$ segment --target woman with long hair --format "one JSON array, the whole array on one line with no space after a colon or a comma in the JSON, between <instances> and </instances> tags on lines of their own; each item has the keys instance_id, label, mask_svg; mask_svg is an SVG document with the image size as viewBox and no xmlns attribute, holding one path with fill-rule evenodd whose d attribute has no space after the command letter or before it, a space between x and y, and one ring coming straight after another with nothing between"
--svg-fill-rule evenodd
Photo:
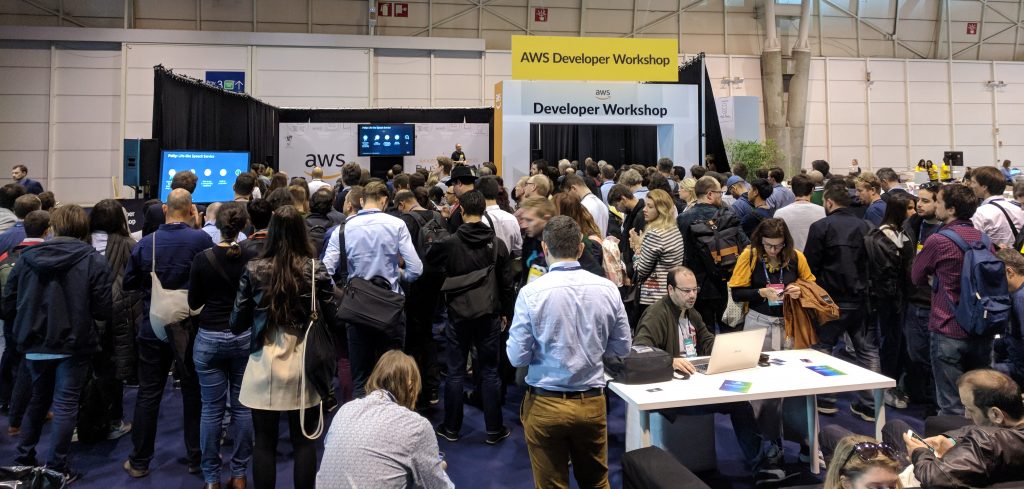
<instances>
[{"instance_id":1,"label":"woman with long hair","mask_svg":"<svg viewBox=\"0 0 1024 489\"><path fill-rule=\"evenodd\" d=\"M131 423L123 421L123 381L136 382L136 356L135 341L137 333L136 320L142 312L141 294L123 291L123 276L136 241L130 236L127 214L121 203L114 199L103 199L94 206L89 217L90 234L92 245L106 260L112 275L112 290L113 312L108 334L102 336L104 350L113 354L108 356L96 356L93 363L97 379L102 387L109 410L110 429L103 434L108 438L117 438L131 431ZM79 438L84 440L88 437L83 430Z\"/></svg>"},{"instance_id":2,"label":"woman with long hair","mask_svg":"<svg viewBox=\"0 0 1024 489\"><path fill-rule=\"evenodd\" d=\"M207 489L219 488L221 473L220 438L226 403L230 399L231 421L234 425L233 436L234 444L231 460L231 489L243 489L246 484L246 473L252 454L252 423L250 410L238 401L248 357L251 340L250 329L235 335L228 326L239 285L239 281L248 261L256 256L253 247L244 251L237 241L240 231L248 225L248 217L245 206L239 202L228 202L221 205L216 216L216 225L221 237L220 243L194 257L190 271L189 308L202 310L196 319L198 330L193 350L193 356L201 391L202 409L200 431L201 465Z\"/></svg>"},{"instance_id":3,"label":"woman with long hair","mask_svg":"<svg viewBox=\"0 0 1024 489\"><path fill-rule=\"evenodd\" d=\"M571 218L580 226L584 248L579 261L582 268L595 274L604 277L602 241L601 234L593 218L589 212L582 204L580 199L571 192L560 192L553 197L557 215L563 215Z\"/></svg>"},{"instance_id":4,"label":"woman with long hair","mask_svg":"<svg viewBox=\"0 0 1024 489\"><path fill-rule=\"evenodd\" d=\"M837 446L826 474L823 489L904 489L899 477L901 468L895 448L885 443L877 443L874 439L859 435L851 435L842 439Z\"/></svg>"},{"instance_id":5,"label":"woman with long hair","mask_svg":"<svg viewBox=\"0 0 1024 489\"><path fill-rule=\"evenodd\" d=\"M314 251L309 241L305 220L293 206L286 205L274 211L263 252L259 258L248 263L239 283L239 290L230 319L231 331L237 335L251 329L250 354L242 381L239 402L252 410L255 443L253 461L254 486L258 489L269 489L276 486L276 453L280 415L287 414L290 438L294 449L293 487L302 489L315 487L316 457L316 441L306 437L303 432L314 432L320 422L320 410L315 408L321 401L316 389L304 377L303 353L305 337L311 316L312 288L316 288L318 315L333 330L336 311L332 282L322 263L313 261ZM311 275L315 275L315 282L311 284Z\"/></svg>"},{"instance_id":6,"label":"woman with long hair","mask_svg":"<svg viewBox=\"0 0 1024 489\"><path fill-rule=\"evenodd\" d=\"M644 197L645 204L643 210L647 228L640 234L634 230L630 231L630 245L635 253L634 263L635 277L634 283L639 284L639 295L637 317L641 317L646 308L667 294L667 277L670 269L683 263L684 242L674 217L675 207L672 197L666 192L660 189L651 191Z\"/></svg>"},{"instance_id":7,"label":"woman with long hair","mask_svg":"<svg viewBox=\"0 0 1024 489\"><path fill-rule=\"evenodd\" d=\"M903 315L906 308L904 293L908 288L907 275L914 253L912 239L904 232L903 223L916 212L916 204L913 196L904 192L893 192L889 198L877 233L869 233L866 239L876 241L866 246L869 260L868 269L869 310L868 323L872 329L877 325L879 334L881 373L891 378L899 379L904 366L901 358L906 356L906 340L903 333ZM899 387L887 390L885 397L886 404L900 409L907 408L908 396Z\"/></svg>"},{"instance_id":8,"label":"woman with long hair","mask_svg":"<svg viewBox=\"0 0 1024 489\"><path fill-rule=\"evenodd\" d=\"M318 489L336 489L360 487L371 487L379 489L403 489L407 487L444 488L454 487L445 472L446 464L439 455L437 438L429 421L414 411L422 379L415 362L411 357L397 350L391 350L381 356L367 382L365 397L348 402L337 412L326 438L324 458L316 480Z\"/></svg>"},{"instance_id":9,"label":"woman with long hair","mask_svg":"<svg viewBox=\"0 0 1024 489\"><path fill-rule=\"evenodd\" d=\"M270 183L268 186L268 193L273 191L279 188L286 188L289 186L288 175L282 172L273 173L270 179Z\"/></svg>"},{"instance_id":10,"label":"woman with long hair","mask_svg":"<svg viewBox=\"0 0 1024 489\"><path fill-rule=\"evenodd\" d=\"M688 210L696 204L697 196L695 191L696 179L689 176L681 181L678 186L678 196L684 205L683 211Z\"/></svg>"}]
</instances>

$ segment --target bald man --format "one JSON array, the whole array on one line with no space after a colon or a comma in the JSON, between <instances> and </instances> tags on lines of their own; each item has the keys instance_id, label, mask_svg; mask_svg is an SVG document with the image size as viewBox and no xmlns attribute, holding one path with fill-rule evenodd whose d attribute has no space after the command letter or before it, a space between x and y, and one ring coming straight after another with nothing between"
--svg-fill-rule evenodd
<instances>
[{"instance_id":1,"label":"bald man","mask_svg":"<svg viewBox=\"0 0 1024 489\"><path fill-rule=\"evenodd\" d=\"M201 452L199 441L201 402L195 367L186 353L191 352L194 341L172 335L168 340L169 332L187 331L184 324L169 325L166 329L152 326L149 314L143 314L137 340L139 385L132 430L132 450L123 467L132 478L146 477L153 457L160 406L172 361L180 377L184 416L184 437L188 472L199 473ZM144 310L150 311L152 282L150 272L155 268L157 277L163 289L180 290L189 289L190 269L195 256L213 246L214 242L208 234L194 227L198 213L189 191L179 188L172 190L163 208L165 220L156 231L147 235L133 248L123 281L124 290L137 290L143 292Z\"/></svg>"},{"instance_id":2,"label":"bald man","mask_svg":"<svg viewBox=\"0 0 1024 489\"><path fill-rule=\"evenodd\" d=\"M329 189L333 187L331 184L323 181L324 171L322 167L314 167L311 173L312 181L308 182L309 195L313 195L320 189L325 187Z\"/></svg>"}]
</instances>

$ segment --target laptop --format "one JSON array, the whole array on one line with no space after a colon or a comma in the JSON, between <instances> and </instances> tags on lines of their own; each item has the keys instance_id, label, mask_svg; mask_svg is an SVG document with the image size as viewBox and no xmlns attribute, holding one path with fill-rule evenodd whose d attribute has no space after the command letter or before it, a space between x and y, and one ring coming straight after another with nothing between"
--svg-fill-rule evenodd
<instances>
[{"instance_id":1,"label":"laptop","mask_svg":"<svg viewBox=\"0 0 1024 489\"><path fill-rule=\"evenodd\" d=\"M762 349L767 329L757 329L732 333L720 334L715 336L715 341L710 357L698 357L690 360L699 373L709 375L751 368L757 365Z\"/></svg>"}]
</instances>

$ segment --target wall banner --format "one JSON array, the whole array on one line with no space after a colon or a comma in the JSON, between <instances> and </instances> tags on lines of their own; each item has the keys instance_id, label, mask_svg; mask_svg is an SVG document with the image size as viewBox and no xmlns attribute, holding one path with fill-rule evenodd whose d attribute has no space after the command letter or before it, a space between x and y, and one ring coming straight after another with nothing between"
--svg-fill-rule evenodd
<instances>
[{"instance_id":1,"label":"wall banner","mask_svg":"<svg viewBox=\"0 0 1024 489\"><path fill-rule=\"evenodd\" d=\"M538 36L512 36L512 75L514 80L595 80L618 81L664 81L673 82L678 80L678 41L674 39L656 39Z\"/></svg>"}]
</instances>

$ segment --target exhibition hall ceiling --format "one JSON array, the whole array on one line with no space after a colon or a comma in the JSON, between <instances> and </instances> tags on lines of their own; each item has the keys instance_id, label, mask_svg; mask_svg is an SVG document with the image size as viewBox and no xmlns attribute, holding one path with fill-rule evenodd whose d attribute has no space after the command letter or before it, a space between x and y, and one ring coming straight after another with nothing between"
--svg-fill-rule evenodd
<instances>
[{"instance_id":1,"label":"exhibition hall ceiling","mask_svg":"<svg viewBox=\"0 0 1024 489\"><path fill-rule=\"evenodd\" d=\"M62 0L0 0L0 25L106 27L187 30L281 32L465 38L482 38L490 50L509 49L513 34L626 37L677 37L681 52L744 55L759 54L763 46L763 0L414 0L379 2L375 23L371 21L370 2L363 0L96 0L70 3ZM812 0L810 43L812 55L833 57L928 58L974 60L1024 60L1021 36L1022 2L1013 0ZM778 0L778 25L784 51L789 51L796 33L799 0Z\"/></svg>"}]
</instances>

